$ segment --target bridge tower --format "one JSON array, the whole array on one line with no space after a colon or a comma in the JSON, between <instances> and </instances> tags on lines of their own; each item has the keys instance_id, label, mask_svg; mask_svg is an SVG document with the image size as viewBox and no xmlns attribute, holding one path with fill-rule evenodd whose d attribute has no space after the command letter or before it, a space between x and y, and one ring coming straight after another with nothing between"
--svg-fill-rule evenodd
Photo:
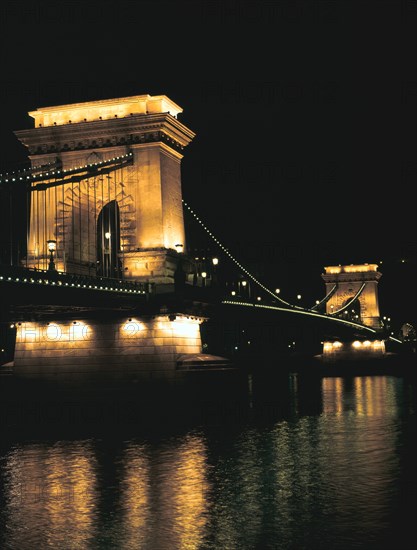
<instances>
[{"instance_id":1,"label":"bridge tower","mask_svg":"<svg viewBox=\"0 0 417 550\"><path fill-rule=\"evenodd\" d=\"M322 277L326 285L326 294L331 295L326 304L326 314L351 317L352 308L354 312L353 321L370 327L375 330L376 335L381 330L381 325L378 298L378 282L382 275L378 270L378 264L366 264L354 265L325 266L325 272ZM325 356L329 358L338 356L348 358L353 356L362 355L372 356L385 353L385 345L383 340L377 339L369 339L364 341L356 340L352 342L344 343L338 341L332 342L324 342L323 351Z\"/></svg>"},{"instance_id":2,"label":"bridge tower","mask_svg":"<svg viewBox=\"0 0 417 550\"><path fill-rule=\"evenodd\" d=\"M335 285L337 285L336 290L326 304L326 314L335 314L344 307L360 292L357 299L359 303L358 321L366 325L376 329L380 329L380 317L378 299L378 282L382 275L378 270L378 264L364 264L360 265L334 266L325 267L325 272L322 276L326 285L326 295L330 292Z\"/></svg>"},{"instance_id":3,"label":"bridge tower","mask_svg":"<svg viewBox=\"0 0 417 550\"><path fill-rule=\"evenodd\" d=\"M57 241L55 262L57 270L86 275L98 275L164 284L172 283L178 259L178 252L187 252L183 218L180 165L184 149L196 135L177 119L182 108L165 96L138 95L130 97L38 108L28 114L34 119L35 128L16 131L16 137L28 148L33 172L50 178L46 183L44 178L41 185L32 185L27 266L47 269L49 256L47 241ZM113 158L115 163L111 171L99 175L91 171L91 167L109 164ZM58 172L61 177L67 173L73 174L62 184L54 185Z\"/></svg>"},{"instance_id":4,"label":"bridge tower","mask_svg":"<svg viewBox=\"0 0 417 550\"><path fill-rule=\"evenodd\" d=\"M64 307L52 307L22 317L17 326L14 373L26 376L85 375L119 374L174 372L184 360L203 353L199 324L205 320L192 304L182 304L175 291L176 270L186 253L181 184L181 162L183 150L196 135L177 119L182 108L165 96L138 95L130 97L39 108L29 113L35 123L35 128L15 131L17 137L28 149L32 168L26 175L30 192L30 221L26 267L78 274L82 278L106 277L153 283L157 294L165 294L160 300L153 296L145 308L142 304L121 311L117 306L102 316L100 310L67 303Z\"/></svg>"}]
</instances>

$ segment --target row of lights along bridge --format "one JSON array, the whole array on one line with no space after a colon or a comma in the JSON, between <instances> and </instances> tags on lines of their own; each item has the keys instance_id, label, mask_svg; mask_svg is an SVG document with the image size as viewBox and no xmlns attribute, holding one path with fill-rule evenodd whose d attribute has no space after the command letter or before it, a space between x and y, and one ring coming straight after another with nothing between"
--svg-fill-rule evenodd
<instances>
[{"instance_id":1,"label":"row of lights along bridge","mask_svg":"<svg viewBox=\"0 0 417 550\"><path fill-rule=\"evenodd\" d=\"M233 297L239 297L245 299L261 301L262 297L256 294L251 286L251 282L241 278L234 280L219 281L218 272L219 258L215 256L211 257L205 256L196 256L194 259L194 284L203 286L204 287L224 284L226 293ZM56 251L56 240L51 239L47 241L48 249L50 254L48 270L53 272L55 269L54 255ZM359 316L355 309L343 311L344 318L358 322ZM384 316L382 323L388 330L391 319ZM182 254L183 248L183 244L177 244L176 249L179 254ZM275 292L278 296L282 290L276 287ZM301 294L297 294L295 299L302 300ZM317 305L320 300L316 300Z\"/></svg>"}]
</instances>

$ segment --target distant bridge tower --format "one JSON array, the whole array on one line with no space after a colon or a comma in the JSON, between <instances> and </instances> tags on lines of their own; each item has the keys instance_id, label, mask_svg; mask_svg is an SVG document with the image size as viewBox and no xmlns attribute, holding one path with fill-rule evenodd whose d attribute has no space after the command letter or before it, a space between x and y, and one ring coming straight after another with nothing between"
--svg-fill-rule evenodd
<instances>
[{"instance_id":1,"label":"distant bridge tower","mask_svg":"<svg viewBox=\"0 0 417 550\"><path fill-rule=\"evenodd\" d=\"M378 282L382 275L378 270L378 264L364 264L360 265L330 266L324 268L325 272L322 276L326 285L326 294L330 292L337 284L336 290L326 304L326 314L336 314L344 309L349 310L348 303L354 304L356 294L359 307L357 311L358 317L358 322L376 329L381 328L378 298Z\"/></svg>"},{"instance_id":2,"label":"distant bridge tower","mask_svg":"<svg viewBox=\"0 0 417 550\"><path fill-rule=\"evenodd\" d=\"M344 342L337 340L323 342L323 356L325 360L350 359L357 357L377 357L385 354L385 341L379 337L381 326L378 299L378 282L381 276L377 264L362 264L360 265L331 266L325 267L325 272L322 276L326 285L326 295L331 295L326 304L326 313L330 315L337 315L341 317L351 318L352 308L354 313L353 321L367 326L375 330L375 336L368 336L364 335L364 339L360 339L350 342Z\"/></svg>"},{"instance_id":3,"label":"distant bridge tower","mask_svg":"<svg viewBox=\"0 0 417 550\"><path fill-rule=\"evenodd\" d=\"M48 265L48 240L56 241L56 254L55 263L58 270L88 275L98 275L159 283L172 283L180 252L187 252L183 217L180 164L184 149L196 135L176 118L183 110L166 96L139 95L130 97L40 108L28 114L35 120L35 128L14 132L19 139L28 149L34 172L50 179L31 185L31 203L27 266L46 269ZM84 167L109 163L112 159L116 159L113 168L101 173ZM66 172L72 175L63 182L56 183L58 169L61 179ZM122 162L130 157L131 162Z\"/></svg>"}]
</instances>

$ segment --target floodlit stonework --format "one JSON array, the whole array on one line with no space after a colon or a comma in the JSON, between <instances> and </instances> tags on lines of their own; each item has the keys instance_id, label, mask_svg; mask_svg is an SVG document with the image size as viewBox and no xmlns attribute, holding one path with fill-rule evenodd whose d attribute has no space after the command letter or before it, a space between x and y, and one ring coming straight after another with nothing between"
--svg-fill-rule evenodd
<instances>
[{"instance_id":1,"label":"floodlit stonework","mask_svg":"<svg viewBox=\"0 0 417 550\"><path fill-rule=\"evenodd\" d=\"M35 128L15 132L19 140L28 148L32 165L44 177L41 183L32 182L29 240L27 266L47 269L48 261L47 239L57 240L56 266L59 271L95 275L101 241L98 232L99 216L105 206L113 202L117 203L118 217L116 221L118 244L113 243L113 266L127 279L165 283L172 282L177 260L177 245L182 244L182 251L186 253L181 184L181 162L183 150L196 135L178 120L181 108L165 96L140 95L131 97L41 108L29 113L34 119ZM113 159L121 164L117 169L98 175L93 168ZM54 184L61 179L59 186Z\"/></svg>"},{"instance_id":2,"label":"floodlit stonework","mask_svg":"<svg viewBox=\"0 0 417 550\"><path fill-rule=\"evenodd\" d=\"M152 283L162 291L174 288L174 276L181 254L186 252L181 183L181 161L184 149L195 135L177 119L182 109L166 96L141 95L116 99L40 108L29 113L36 125L33 129L16 131L16 136L28 148L32 169L26 176L30 189L30 219L28 254L25 263L28 267L53 270L52 260L57 270L74 274L106 277ZM124 376L134 373L174 372L181 358L199 355L202 350L200 331L201 318L179 313L162 314L163 308L156 304L154 311L138 318L120 319L120 310L102 319L95 313L73 321L73 311L68 307L68 316L61 315L54 319L53 308L46 322L35 315L33 320L18 323L14 365L14 373L25 376L90 375L107 373Z\"/></svg>"},{"instance_id":3,"label":"floodlit stonework","mask_svg":"<svg viewBox=\"0 0 417 550\"><path fill-rule=\"evenodd\" d=\"M326 285L326 294L328 294L337 283L337 290L326 303L326 313L331 314L335 313L345 306L360 290L363 284L366 286L358 297L360 307L359 322L376 329L380 329L380 317L378 299L378 282L382 274L377 271L378 267L376 264L364 264L362 265L336 266L325 267L325 272L322 276Z\"/></svg>"},{"instance_id":4,"label":"floodlit stonework","mask_svg":"<svg viewBox=\"0 0 417 550\"><path fill-rule=\"evenodd\" d=\"M336 287L334 292L326 303L326 313L332 315L340 315L349 310L347 306L357 300L359 304L358 318L353 320L376 330L380 329L381 325L378 298L378 282L381 276L377 264L363 264L359 265L333 266L325 267L325 272L322 276L326 285L326 296ZM360 358L371 358L385 354L385 344L384 340L370 338L366 340L355 340L351 342L327 341L323 342L323 357L328 360L334 360Z\"/></svg>"},{"instance_id":5,"label":"floodlit stonework","mask_svg":"<svg viewBox=\"0 0 417 550\"><path fill-rule=\"evenodd\" d=\"M22 322L17 325L17 332L14 370L17 375L40 376L109 373L122 376L136 373L175 372L179 357L201 353L200 323L204 319L180 315L159 315L152 317L130 318L108 321L84 319L49 322Z\"/></svg>"}]
</instances>

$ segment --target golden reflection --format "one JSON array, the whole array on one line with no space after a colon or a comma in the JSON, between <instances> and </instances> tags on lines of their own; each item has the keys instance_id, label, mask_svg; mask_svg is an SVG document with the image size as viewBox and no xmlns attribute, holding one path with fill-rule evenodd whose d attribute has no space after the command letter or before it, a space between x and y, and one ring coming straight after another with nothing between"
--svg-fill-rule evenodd
<instances>
[{"instance_id":1,"label":"golden reflection","mask_svg":"<svg viewBox=\"0 0 417 550\"><path fill-rule=\"evenodd\" d=\"M95 504L97 500L96 467L91 446L88 442L66 443L51 446L33 445L15 449L7 458L6 470L7 480L5 489L8 524L16 548L86 548L95 535Z\"/></svg>"},{"instance_id":2,"label":"golden reflection","mask_svg":"<svg viewBox=\"0 0 417 550\"><path fill-rule=\"evenodd\" d=\"M173 452L172 447L168 450L162 449L161 454L157 458L158 468L156 473L158 477L155 481L158 488L156 496L156 516L157 528L153 530L150 548L169 548L181 550L196 550L200 548L204 537L207 518L207 492L208 494L206 443L200 435L189 435L181 445Z\"/></svg>"},{"instance_id":3,"label":"golden reflection","mask_svg":"<svg viewBox=\"0 0 417 550\"><path fill-rule=\"evenodd\" d=\"M388 415L395 410L395 379L390 377L382 376L368 376L366 377L356 377L354 380L356 414L363 416L384 416Z\"/></svg>"},{"instance_id":4,"label":"golden reflection","mask_svg":"<svg viewBox=\"0 0 417 550\"><path fill-rule=\"evenodd\" d=\"M326 490L321 492L325 499L324 503L331 500L335 509L343 510L355 517L359 506L366 507L367 511L371 510L375 514L386 505L386 484L396 460L396 420L395 416L398 412L395 402L398 382L394 378L383 376L362 376L344 380L339 392L337 380L323 379L323 412L318 427L317 466L316 471L326 473L320 483L326 486ZM339 414L339 398L343 404L344 412Z\"/></svg>"},{"instance_id":5,"label":"golden reflection","mask_svg":"<svg viewBox=\"0 0 417 550\"><path fill-rule=\"evenodd\" d=\"M331 377L323 378L322 385L323 414L330 414L341 415L344 410L344 403L350 404L357 416L384 416L388 415L395 410L395 378L384 376L358 376L353 379L352 386L348 391L344 385L344 379L336 377Z\"/></svg>"},{"instance_id":6,"label":"golden reflection","mask_svg":"<svg viewBox=\"0 0 417 550\"><path fill-rule=\"evenodd\" d=\"M176 511L176 530L178 534L179 542L178 549L196 549L200 547L206 521L205 511L207 486L206 475L206 450L202 439L196 436L192 436L179 448L178 464L173 476L173 480L176 486L174 504Z\"/></svg>"},{"instance_id":7,"label":"golden reflection","mask_svg":"<svg viewBox=\"0 0 417 550\"><path fill-rule=\"evenodd\" d=\"M133 445L127 448L123 461L125 468L124 474L120 489L120 493L123 511L123 517L122 522L123 531L122 535L124 548L136 548L134 549L146 548L149 527L150 505L150 469L149 458L145 453L144 447L137 445Z\"/></svg>"},{"instance_id":8,"label":"golden reflection","mask_svg":"<svg viewBox=\"0 0 417 550\"><path fill-rule=\"evenodd\" d=\"M343 379L336 377L329 377L327 378L323 378L322 383L323 413L328 414L334 414L338 415L342 414L343 410Z\"/></svg>"}]
</instances>

